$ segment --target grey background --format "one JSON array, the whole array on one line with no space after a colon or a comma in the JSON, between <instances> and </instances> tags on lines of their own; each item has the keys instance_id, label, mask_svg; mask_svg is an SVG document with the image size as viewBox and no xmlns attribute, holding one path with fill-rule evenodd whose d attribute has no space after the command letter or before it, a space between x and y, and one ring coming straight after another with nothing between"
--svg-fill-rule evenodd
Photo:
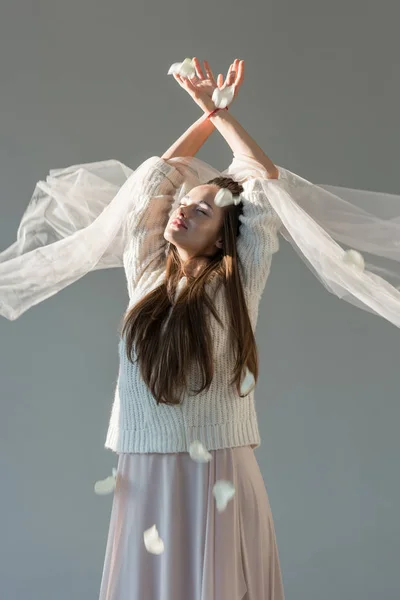
<instances>
[{"instance_id":1,"label":"grey background","mask_svg":"<svg viewBox=\"0 0 400 600\"><path fill-rule=\"evenodd\" d=\"M80 0L19 2L2 0L0 12L0 169L1 179L0 244L2 250L15 240L17 228L37 180L44 178L50 168L114 157L134 167L150 155L159 155L201 114L197 106L167 73L169 66L189 55L208 59L217 75L236 57L246 59L246 80L232 111L274 161L314 182L399 193L399 4L394 2L304 0L261 3L204 2L195 4L176 0L164 3ZM286 243L282 241L261 305L257 334L262 366L256 397L263 441L258 453L274 516L287 600L397 600L400 596L399 565L400 547L399 502L400 336L397 328L328 294ZM13 322L0 319L0 450L1 472L0 519L0 584L2 600L94 600L98 597L112 498L97 496L93 493L93 482L109 475L117 456L103 448L117 372L117 328L127 300L123 271L94 272ZM230 162L230 150L217 132L198 155L222 170Z\"/></svg>"}]
</instances>

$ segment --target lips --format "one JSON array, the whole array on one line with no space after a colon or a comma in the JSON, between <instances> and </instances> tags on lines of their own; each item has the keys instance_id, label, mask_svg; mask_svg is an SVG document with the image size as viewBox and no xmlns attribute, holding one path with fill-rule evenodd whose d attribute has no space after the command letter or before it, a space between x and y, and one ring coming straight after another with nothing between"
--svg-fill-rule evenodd
<instances>
[{"instance_id":1,"label":"lips","mask_svg":"<svg viewBox=\"0 0 400 600\"><path fill-rule=\"evenodd\" d=\"M187 228L187 224L186 226L185 222L181 219L176 218L171 221L171 224L175 224L183 226L186 230Z\"/></svg>"}]
</instances>

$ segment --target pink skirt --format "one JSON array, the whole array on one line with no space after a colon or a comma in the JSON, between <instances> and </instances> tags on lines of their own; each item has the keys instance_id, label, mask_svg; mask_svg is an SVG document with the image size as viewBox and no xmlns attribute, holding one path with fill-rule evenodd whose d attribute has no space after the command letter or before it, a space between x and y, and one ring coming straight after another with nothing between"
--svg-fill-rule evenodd
<instances>
[{"instance_id":1,"label":"pink skirt","mask_svg":"<svg viewBox=\"0 0 400 600\"><path fill-rule=\"evenodd\" d=\"M213 458L209 463L195 463L187 453L165 454L120 454L100 592L100 600L284 600L283 585L272 515L266 489L253 449L249 446L211 451ZM215 482L222 479L232 482L235 487L235 494L223 512L218 512L212 491ZM164 545L164 552L158 555L149 553L145 547L143 533L155 524Z\"/></svg>"}]
</instances>

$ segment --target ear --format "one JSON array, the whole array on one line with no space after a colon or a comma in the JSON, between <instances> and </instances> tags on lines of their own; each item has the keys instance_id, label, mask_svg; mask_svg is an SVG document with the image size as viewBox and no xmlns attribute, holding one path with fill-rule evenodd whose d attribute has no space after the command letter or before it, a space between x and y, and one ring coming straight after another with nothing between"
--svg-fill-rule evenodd
<instances>
[{"instance_id":1,"label":"ear","mask_svg":"<svg viewBox=\"0 0 400 600\"><path fill-rule=\"evenodd\" d=\"M223 245L223 238L219 238L215 243L215 244L218 248L222 249Z\"/></svg>"}]
</instances>

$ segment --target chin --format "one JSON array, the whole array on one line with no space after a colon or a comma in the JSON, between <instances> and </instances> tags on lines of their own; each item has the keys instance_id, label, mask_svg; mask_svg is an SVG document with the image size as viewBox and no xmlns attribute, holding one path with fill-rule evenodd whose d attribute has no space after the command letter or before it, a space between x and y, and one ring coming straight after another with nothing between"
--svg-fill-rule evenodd
<instances>
[{"instance_id":1,"label":"chin","mask_svg":"<svg viewBox=\"0 0 400 600\"><path fill-rule=\"evenodd\" d=\"M171 241L172 242L176 239L182 239L180 235L179 237L180 229L169 228L169 225L164 232L164 237L167 241Z\"/></svg>"},{"instance_id":2,"label":"chin","mask_svg":"<svg viewBox=\"0 0 400 600\"><path fill-rule=\"evenodd\" d=\"M165 230L163 236L166 241L173 243L173 236L170 231Z\"/></svg>"}]
</instances>

